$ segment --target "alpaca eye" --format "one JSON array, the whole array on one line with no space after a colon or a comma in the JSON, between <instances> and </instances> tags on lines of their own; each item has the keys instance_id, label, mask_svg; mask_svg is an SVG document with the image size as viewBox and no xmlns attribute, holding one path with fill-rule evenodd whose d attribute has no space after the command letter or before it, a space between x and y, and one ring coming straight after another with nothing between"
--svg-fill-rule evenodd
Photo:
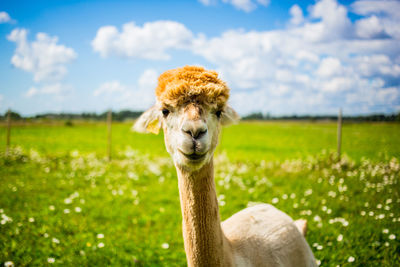
<instances>
[{"instance_id":1,"label":"alpaca eye","mask_svg":"<svg viewBox=\"0 0 400 267\"><path fill-rule=\"evenodd\" d=\"M166 117L167 117L170 112L168 109L164 108L163 110L162 108L162 112L165 118Z\"/></svg>"},{"instance_id":2,"label":"alpaca eye","mask_svg":"<svg viewBox=\"0 0 400 267\"><path fill-rule=\"evenodd\" d=\"M216 112L216 115L219 119L221 116L222 112L223 111L219 110Z\"/></svg>"}]
</instances>

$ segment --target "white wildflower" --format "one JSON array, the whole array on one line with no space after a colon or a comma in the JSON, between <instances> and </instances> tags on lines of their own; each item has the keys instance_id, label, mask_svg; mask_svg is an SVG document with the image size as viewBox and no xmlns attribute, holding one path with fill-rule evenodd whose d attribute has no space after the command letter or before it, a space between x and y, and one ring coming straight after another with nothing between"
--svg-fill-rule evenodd
<instances>
[{"instance_id":1,"label":"white wildflower","mask_svg":"<svg viewBox=\"0 0 400 267\"><path fill-rule=\"evenodd\" d=\"M52 242L58 244L61 242L56 238L52 238Z\"/></svg>"},{"instance_id":2,"label":"white wildflower","mask_svg":"<svg viewBox=\"0 0 400 267\"><path fill-rule=\"evenodd\" d=\"M14 265L15 264L11 261L6 261L8 262L4 262L4 267L13 267Z\"/></svg>"},{"instance_id":3,"label":"white wildflower","mask_svg":"<svg viewBox=\"0 0 400 267\"><path fill-rule=\"evenodd\" d=\"M27 220L32 223L36 220L32 217L31 217Z\"/></svg>"},{"instance_id":4,"label":"white wildflower","mask_svg":"<svg viewBox=\"0 0 400 267\"><path fill-rule=\"evenodd\" d=\"M102 242L101 242L97 245L99 248L102 248L106 245Z\"/></svg>"},{"instance_id":5,"label":"white wildflower","mask_svg":"<svg viewBox=\"0 0 400 267\"><path fill-rule=\"evenodd\" d=\"M279 199L276 197L272 199L272 203L275 204L279 202Z\"/></svg>"},{"instance_id":6,"label":"white wildflower","mask_svg":"<svg viewBox=\"0 0 400 267\"><path fill-rule=\"evenodd\" d=\"M374 214L373 210L372 212L371 210L368 214L370 215L368 216L373 216Z\"/></svg>"},{"instance_id":7,"label":"white wildflower","mask_svg":"<svg viewBox=\"0 0 400 267\"><path fill-rule=\"evenodd\" d=\"M340 242L343 240L343 235L341 234L337 237L337 241Z\"/></svg>"},{"instance_id":8,"label":"white wildflower","mask_svg":"<svg viewBox=\"0 0 400 267\"><path fill-rule=\"evenodd\" d=\"M351 255L348 259L348 263L349 261L350 263L355 261L355 258L352 256Z\"/></svg>"},{"instance_id":9,"label":"white wildflower","mask_svg":"<svg viewBox=\"0 0 400 267\"><path fill-rule=\"evenodd\" d=\"M75 207L75 212L80 213L82 210L80 207Z\"/></svg>"},{"instance_id":10,"label":"white wildflower","mask_svg":"<svg viewBox=\"0 0 400 267\"><path fill-rule=\"evenodd\" d=\"M11 217L9 217L5 214L2 213L1 216L1 224L3 225L7 223L7 222L11 222L13 221Z\"/></svg>"},{"instance_id":11,"label":"white wildflower","mask_svg":"<svg viewBox=\"0 0 400 267\"><path fill-rule=\"evenodd\" d=\"M392 240L396 239L396 236L394 234L390 234L392 235L389 235L389 239Z\"/></svg>"},{"instance_id":12,"label":"white wildflower","mask_svg":"<svg viewBox=\"0 0 400 267\"><path fill-rule=\"evenodd\" d=\"M337 193L333 191L329 191L328 193L328 197L329 196L333 198L335 198L337 194L335 194Z\"/></svg>"},{"instance_id":13,"label":"white wildflower","mask_svg":"<svg viewBox=\"0 0 400 267\"><path fill-rule=\"evenodd\" d=\"M320 222L321 221L321 217L317 215L315 216L314 216L313 220L317 222Z\"/></svg>"},{"instance_id":14,"label":"white wildflower","mask_svg":"<svg viewBox=\"0 0 400 267\"><path fill-rule=\"evenodd\" d=\"M48 258L47 261L49 263L54 263L55 262L55 258Z\"/></svg>"},{"instance_id":15,"label":"white wildflower","mask_svg":"<svg viewBox=\"0 0 400 267\"><path fill-rule=\"evenodd\" d=\"M169 244L168 243L164 243L160 246L164 249L168 249L169 248Z\"/></svg>"},{"instance_id":16,"label":"white wildflower","mask_svg":"<svg viewBox=\"0 0 400 267\"><path fill-rule=\"evenodd\" d=\"M104 234L100 233L98 234L97 235L98 240L99 239L103 239L104 238Z\"/></svg>"}]
</instances>

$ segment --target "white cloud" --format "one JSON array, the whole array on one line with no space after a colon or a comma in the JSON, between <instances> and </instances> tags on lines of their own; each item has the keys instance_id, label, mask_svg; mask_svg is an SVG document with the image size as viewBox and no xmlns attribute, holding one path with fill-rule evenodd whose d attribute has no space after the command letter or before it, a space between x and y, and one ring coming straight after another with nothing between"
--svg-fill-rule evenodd
<instances>
[{"instance_id":1,"label":"white cloud","mask_svg":"<svg viewBox=\"0 0 400 267\"><path fill-rule=\"evenodd\" d=\"M383 112L390 112L399 111L398 107L399 107L398 100L400 97L400 88L398 85L397 87L377 88L370 87L361 89L363 90L349 93L345 97L345 101L349 108L350 109L356 106L357 110L353 113L360 113ZM390 103L394 103L393 108L387 104Z\"/></svg>"},{"instance_id":2,"label":"white cloud","mask_svg":"<svg viewBox=\"0 0 400 267\"><path fill-rule=\"evenodd\" d=\"M150 90L150 91L155 89L157 85L158 73L153 69L146 69L140 77L138 81L139 88L143 89L144 90Z\"/></svg>"},{"instance_id":3,"label":"white cloud","mask_svg":"<svg viewBox=\"0 0 400 267\"><path fill-rule=\"evenodd\" d=\"M378 38L385 35L384 29L382 24L379 19L379 18L374 15L373 16L363 19L358 20L355 25L356 31L357 36L368 39L377 37Z\"/></svg>"},{"instance_id":4,"label":"white cloud","mask_svg":"<svg viewBox=\"0 0 400 267\"><path fill-rule=\"evenodd\" d=\"M8 40L16 43L17 47L11 60L11 63L16 67L34 74L34 81L38 82L43 81L59 80L63 78L67 72L65 64L69 63L77 57L77 56L74 50L63 45L58 45L58 37L52 37L44 33L37 33L35 41L31 42L27 40L27 29L14 29L7 37Z\"/></svg>"},{"instance_id":5,"label":"white cloud","mask_svg":"<svg viewBox=\"0 0 400 267\"><path fill-rule=\"evenodd\" d=\"M391 87L387 88L384 88L375 92L377 92L377 100L384 105L384 104L396 101L400 96L400 91L398 87Z\"/></svg>"},{"instance_id":6,"label":"white cloud","mask_svg":"<svg viewBox=\"0 0 400 267\"><path fill-rule=\"evenodd\" d=\"M396 39L400 39L400 12L399 14L400 6L400 1L391 1L373 0L371 1L356 1L351 5L352 11L360 15L372 15L369 20L363 23L364 25L358 26L363 28L359 29L363 35L373 34L377 34L376 31L381 29L386 34ZM369 26L373 27L369 32L367 28ZM374 19L370 19L374 17Z\"/></svg>"},{"instance_id":7,"label":"white cloud","mask_svg":"<svg viewBox=\"0 0 400 267\"><path fill-rule=\"evenodd\" d=\"M387 55L381 54L374 54L370 55L366 55L353 58L354 63L353 63L356 68L356 72L360 75L366 77L374 77L385 76L400 77L400 65L393 62Z\"/></svg>"},{"instance_id":8,"label":"white cloud","mask_svg":"<svg viewBox=\"0 0 400 267\"><path fill-rule=\"evenodd\" d=\"M353 11L358 14L362 15L366 15L380 13L384 13L389 15L393 17L400 17L400 15L398 11L400 10L400 2L395 0L388 0L390 1L384 0L363 0L359 1L355 1L352 5Z\"/></svg>"},{"instance_id":9,"label":"white cloud","mask_svg":"<svg viewBox=\"0 0 400 267\"><path fill-rule=\"evenodd\" d=\"M215 1L211 0L198 0L200 3L206 6L208 6L212 5Z\"/></svg>"},{"instance_id":10,"label":"white cloud","mask_svg":"<svg viewBox=\"0 0 400 267\"><path fill-rule=\"evenodd\" d=\"M338 92L342 91L349 90L355 86L356 85L355 81L351 78L347 77L335 77L335 78L327 80L325 80L322 84L321 88L323 91L330 92Z\"/></svg>"},{"instance_id":11,"label":"white cloud","mask_svg":"<svg viewBox=\"0 0 400 267\"><path fill-rule=\"evenodd\" d=\"M62 98L72 90L71 86L65 85L61 83L55 83L51 84L47 84L39 88L34 86L29 89L25 94L25 97L30 98L41 95L51 95L60 98Z\"/></svg>"},{"instance_id":12,"label":"white cloud","mask_svg":"<svg viewBox=\"0 0 400 267\"><path fill-rule=\"evenodd\" d=\"M171 57L167 54L167 50L174 49L182 49L190 47L193 36L191 32L181 23L170 21L156 21L147 23L141 27L132 22L123 25L121 32L115 26L105 26L100 28L97 32L96 36L92 42L93 49L103 57L107 57L111 55L116 55L121 57L150 59L155 60L160 59L165 60Z\"/></svg>"},{"instance_id":13,"label":"white cloud","mask_svg":"<svg viewBox=\"0 0 400 267\"><path fill-rule=\"evenodd\" d=\"M296 4L290 8L289 13L291 14L291 18L290 22L295 25L299 25L299 24L303 23L304 19L303 12L301 8Z\"/></svg>"},{"instance_id":14,"label":"white cloud","mask_svg":"<svg viewBox=\"0 0 400 267\"><path fill-rule=\"evenodd\" d=\"M291 7L292 19L297 16L302 19L291 23L288 29L269 31L253 31L231 30L211 39L204 37L195 41L193 52L202 56L215 65L232 88L232 104L237 107L242 114L253 111L271 111L279 114L320 113L336 113L339 106L343 106L348 113L360 113L369 108L386 112L400 103L399 94L392 93L400 87L390 84L399 84L400 56L400 48L397 40L380 37L377 30L372 30L373 34L364 32L361 40L355 33L355 26L348 17L347 8L333 0L323 0L308 8L309 16L305 18L300 9ZM367 101L359 101L356 96L362 99L364 94L375 95ZM384 93L388 86L393 89ZM377 97L382 94L386 97ZM386 101L385 106L381 104Z\"/></svg>"},{"instance_id":15,"label":"white cloud","mask_svg":"<svg viewBox=\"0 0 400 267\"><path fill-rule=\"evenodd\" d=\"M309 30L308 34L315 35L311 37L311 40L318 41L325 41L334 40L340 38L349 38L352 34L351 20L347 16L347 10L344 6L339 4L336 0L320 0L315 5L310 7L310 12L311 18L321 19L321 21L317 23L312 23L308 24ZM315 29L315 33L311 32Z\"/></svg>"},{"instance_id":16,"label":"white cloud","mask_svg":"<svg viewBox=\"0 0 400 267\"><path fill-rule=\"evenodd\" d=\"M110 81L112 82L107 82L102 84L99 88L94 91L93 95L95 96L106 95L119 94L123 94L127 92L127 88L123 85L121 85L119 81Z\"/></svg>"},{"instance_id":17,"label":"white cloud","mask_svg":"<svg viewBox=\"0 0 400 267\"><path fill-rule=\"evenodd\" d=\"M102 102L103 106L108 106L113 109L118 110L128 108L126 109L142 110L146 109L152 105L154 101L154 91L157 84L157 80L158 74L155 70L151 69L146 69L139 78L137 84L130 86L124 85L117 81L106 82L99 86L93 93L93 94L98 100Z\"/></svg>"},{"instance_id":18,"label":"white cloud","mask_svg":"<svg viewBox=\"0 0 400 267\"><path fill-rule=\"evenodd\" d=\"M1 11L0 14L0 24L3 23L15 23L15 20L11 18L9 14L7 12L3 11Z\"/></svg>"},{"instance_id":19,"label":"white cloud","mask_svg":"<svg viewBox=\"0 0 400 267\"><path fill-rule=\"evenodd\" d=\"M257 5L250 0L222 0L222 2L227 3L232 5L236 8L244 11L249 12L255 9Z\"/></svg>"},{"instance_id":20,"label":"white cloud","mask_svg":"<svg viewBox=\"0 0 400 267\"><path fill-rule=\"evenodd\" d=\"M222 0L223 3L233 5L236 9L241 10L246 12L250 12L254 10L260 5L265 7L269 5L270 4L270 0ZM206 6L209 6L217 3L219 1L217 0L197 0L201 3Z\"/></svg>"},{"instance_id":21,"label":"white cloud","mask_svg":"<svg viewBox=\"0 0 400 267\"><path fill-rule=\"evenodd\" d=\"M300 8L292 7L289 11L291 15L291 22L286 29L267 31L259 31L229 30L218 36L210 38L200 34L196 36L180 24L187 34L184 46L179 42L176 48L189 50L207 60L231 86L231 103L242 114L255 111L271 112L275 114L299 114L336 113L339 107L343 107L348 114L356 114L370 111L379 112L390 112L400 105L400 51L399 40L387 30L390 23L400 28L400 22L387 15L376 15L378 22L371 18L375 15L368 13L368 17L361 17L353 23L349 20L347 8L334 0L321 0L308 8L308 13L304 14ZM118 54L116 48L123 36L131 34L124 30L120 33L115 27L109 26L109 40L104 43L103 56L113 55L148 58L138 51L152 51L156 58L165 58L168 49L174 48L158 42L148 48L143 48L147 44L146 37L142 44L138 38L137 48L130 49L131 55L122 49ZM140 105L141 94L151 103L157 72L149 71L143 74L137 85L130 88L126 98L131 100L132 105ZM147 90L139 90L143 87L152 88ZM381 32L378 25L384 25ZM153 81L146 87L146 81ZM382 31L390 35L382 36ZM145 29L140 27L135 27L139 30Z\"/></svg>"},{"instance_id":22,"label":"white cloud","mask_svg":"<svg viewBox=\"0 0 400 267\"><path fill-rule=\"evenodd\" d=\"M250 12L257 8L259 6L257 5L268 6L270 1L268 0L258 0L254 1L250 0L221 0L225 3L231 4L232 5L236 8L240 10L242 10L246 12Z\"/></svg>"},{"instance_id":23,"label":"white cloud","mask_svg":"<svg viewBox=\"0 0 400 267\"><path fill-rule=\"evenodd\" d=\"M343 69L341 63L339 59L332 57L327 57L329 58L324 58L321 62L320 66L319 67L316 71L316 74L319 76L325 77L329 77L342 74Z\"/></svg>"}]
</instances>

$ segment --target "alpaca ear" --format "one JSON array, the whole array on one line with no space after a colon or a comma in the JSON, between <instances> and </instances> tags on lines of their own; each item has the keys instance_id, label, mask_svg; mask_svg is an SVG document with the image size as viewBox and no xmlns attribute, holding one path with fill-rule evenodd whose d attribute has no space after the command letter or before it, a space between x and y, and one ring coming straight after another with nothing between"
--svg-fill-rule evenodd
<instances>
[{"instance_id":1,"label":"alpaca ear","mask_svg":"<svg viewBox=\"0 0 400 267\"><path fill-rule=\"evenodd\" d=\"M142 133L149 133L158 134L161 127L161 122L159 118L160 114L159 110L155 105L148 110L143 113L137 120L132 128L134 131Z\"/></svg>"},{"instance_id":2,"label":"alpaca ear","mask_svg":"<svg viewBox=\"0 0 400 267\"><path fill-rule=\"evenodd\" d=\"M240 119L240 117L233 108L228 105L227 105L222 113L221 120L221 124L225 126L225 125L236 124Z\"/></svg>"}]
</instances>

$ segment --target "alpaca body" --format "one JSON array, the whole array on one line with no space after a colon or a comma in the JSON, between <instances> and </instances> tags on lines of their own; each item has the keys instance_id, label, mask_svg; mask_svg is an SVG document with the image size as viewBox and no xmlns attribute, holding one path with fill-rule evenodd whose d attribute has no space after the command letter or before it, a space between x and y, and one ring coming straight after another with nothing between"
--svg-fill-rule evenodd
<instances>
[{"instance_id":1,"label":"alpaca body","mask_svg":"<svg viewBox=\"0 0 400 267\"><path fill-rule=\"evenodd\" d=\"M258 204L258 205L244 209L235 214L220 224L224 233L231 246L234 262L234 266L245 266L249 267L254 266L294 266L298 267L307 266L316 266L312 252L304 237L297 227L292 219L285 213L268 204Z\"/></svg>"},{"instance_id":2,"label":"alpaca body","mask_svg":"<svg viewBox=\"0 0 400 267\"><path fill-rule=\"evenodd\" d=\"M268 204L261 204L241 210L220 224L220 218L217 197L214 180L213 162L212 158L209 163L205 164L199 171L192 173L177 167L179 188L183 223L183 232L185 248L187 255L188 266L254 267L269 266L281 266L306 267L315 266L315 259L302 233L294 221L285 213Z\"/></svg>"}]
</instances>

